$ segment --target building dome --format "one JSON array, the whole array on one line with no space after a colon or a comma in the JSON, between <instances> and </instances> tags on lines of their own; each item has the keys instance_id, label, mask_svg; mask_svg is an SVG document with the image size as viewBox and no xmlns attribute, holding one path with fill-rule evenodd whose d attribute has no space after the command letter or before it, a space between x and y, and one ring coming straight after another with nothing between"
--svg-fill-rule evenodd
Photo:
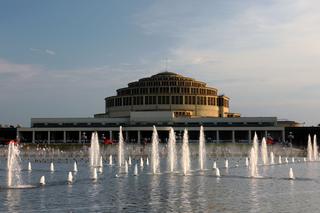
<instances>
[{"instance_id":1,"label":"building dome","mask_svg":"<svg viewBox=\"0 0 320 213\"><path fill-rule=\"evenodd\" d=\"M173 112L175 116L193 116L216 117L228 117L232 114L229 113L229 98L223 95L218 95L218 90L212 87L208 87L206 83L171 72L166 71L155 74L150 77L143 78L128 84L128 87L118 89L116 96L106 97L105 100L105 113L96 116L109 117L130 117L130 112L143 111L169 111Z\"/></svg>"}]
</instances>

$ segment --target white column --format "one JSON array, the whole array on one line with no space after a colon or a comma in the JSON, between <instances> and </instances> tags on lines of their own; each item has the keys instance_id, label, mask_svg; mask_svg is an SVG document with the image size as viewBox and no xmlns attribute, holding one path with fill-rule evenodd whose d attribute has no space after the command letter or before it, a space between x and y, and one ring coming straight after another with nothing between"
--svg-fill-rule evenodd
<instances>
[{"instance_id":1,"label":"white column","mask_svg":"<svg viewBox=\"0 0 320 213\"><path fill-rule=\"evenodd\" d=\"M236 131L232 130L232 143L235 143L235 132Z\"/></svg>"},{"instance_id":2,"label":"white column","mask_svg":"<svg viewBox=\"0 0 320 213\"><path fill-rule=\"evenodd\" d=\"M50 131L48 131L48 144L50 144Z\"/></svg>"},{"instance_id":3,"label":"white column","mask_svg":"<svg viewBox=\"0 0 320 213\"><path fill-rule=\"evenodd\" d=\"M63 142L66 143L66 131L63 131Z\"/></svg>"},{"instance_id":4,"label":"white column","mask_svg":"<svg viewBox=\"0 0 320 213\"><path fill-rule=\"evenodd\" d=\"M81 139L82 136L81 135L81 131L79 131L79 138L78 142L80 145L81 142L82 137Z\"/></svg>"},{"instance_id":5,"label":"white column","mask_svg":"<svg viewBox=\"0 0 320 213\"><path fill-rule=\"evenodd\" d=\"M138 140L137 138L138 142L137 140L138 144L141 144L141 134L139 129L138 131Z\"/></svg>"},{"instance_id":6,"label":"white column","mask_svg":"<svg viewBox=\"0 0 320 213\"><path fill-rule=\"evenodd\" d=\"M33 129L32 134L32 143L35 143L35 131Z\"/></svg>"},{"instance_id":7,"label":"white column","mask_svg":"<svg viewBox=\"0 0 320 213\"><path fill-rule=\"evenodd\" d=\"M109 138L112 142L113 137L112 136L112 130L109 131L110 137Z\"/></svg>"}]
</instances>

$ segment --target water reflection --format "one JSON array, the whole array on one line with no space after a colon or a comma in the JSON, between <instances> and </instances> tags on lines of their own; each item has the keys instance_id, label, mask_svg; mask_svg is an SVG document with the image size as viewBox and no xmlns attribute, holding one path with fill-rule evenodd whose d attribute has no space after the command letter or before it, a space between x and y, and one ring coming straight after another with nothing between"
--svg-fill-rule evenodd
<instances>
[{"instance_id":1,"label":"water reflection","mask_svg":"<svg viewBox=\"0 0 320 213\"><path fill-rule=\"evenodd\" d=\"M15 211L19 210L20 205L21 193L22 190L18 190L10 189L8 191L7 189L6 203L8 212L17 212Z\"/></svg>"}]
</instances>

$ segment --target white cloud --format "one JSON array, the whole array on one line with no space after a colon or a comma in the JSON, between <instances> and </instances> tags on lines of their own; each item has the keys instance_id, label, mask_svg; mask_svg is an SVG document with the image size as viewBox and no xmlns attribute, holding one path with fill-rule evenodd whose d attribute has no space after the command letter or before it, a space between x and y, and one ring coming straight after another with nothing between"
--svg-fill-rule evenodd
<instances>
[{"instance_id":1,"label":"white cloud","mask_svg":"<svg viewBox=\"0 0 320 213\"><path fill-rule=\"evenodd\" d=\"M30 51L33 52L40 54L55 55L56 55L56 52L52 50L48 49L43 49L33 48L29 48Z\"/></svg>"}]
</instances>

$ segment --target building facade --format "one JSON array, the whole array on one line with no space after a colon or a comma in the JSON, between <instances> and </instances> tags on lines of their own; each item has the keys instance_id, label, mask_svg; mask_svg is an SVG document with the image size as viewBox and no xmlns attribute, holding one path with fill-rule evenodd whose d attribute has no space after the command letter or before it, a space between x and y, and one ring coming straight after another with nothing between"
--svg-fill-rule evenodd
<instances>
[{"instance_id":1,"label":"building facade","mask_svg":"<svg viewBox=\"0 0 320 213\"><path fill-rule=\"evenodd\" d=\"M149 142L151 137L153 124L157 127L160 139L163 143L167 141L170 128L173 127L179 140L185 127L189 130L189 135L191 142L198 140L200 125L204 126L207 142L221 143L222 142L233 142L250 143L256 132L260 138L269 136L275 139L275 141L282 141L285 137L285 127L279 124L276 117L240 117L240 113L229 113L229 103L230 99L227 96L218 94L218 90L212 87L208 87L206 83L190 78L170 72L162 72L147 78L143 78L137 81L129 83L128 87L117 89L117 95L105 98L105 112L98 114L88 118L31 118L31 128L18 128L18 135L22 142L43 143L88 143L93 131L98 131L100 140L107 140L117 141L118 137L119 126L123 127L124 135L127 142L138 143Z\"/></svg>"}]
</instances>

